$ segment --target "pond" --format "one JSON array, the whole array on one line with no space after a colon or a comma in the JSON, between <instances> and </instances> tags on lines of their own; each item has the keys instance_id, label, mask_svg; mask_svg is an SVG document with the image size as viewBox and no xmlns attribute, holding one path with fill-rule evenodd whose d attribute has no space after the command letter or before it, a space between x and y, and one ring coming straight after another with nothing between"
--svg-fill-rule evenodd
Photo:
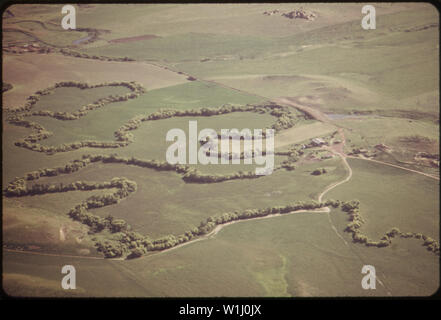
<instances>
[{"instance_id":1,"label":"pond","mask_svg":"<svg viewBox=\"0 0 441 320\"><path fill-rule=\"evenodd\" d=\"M81 44L81 43L89 40L93 37L91 36L88 36L81 38L73 41L73 44L76 45Z\"/></svg>"}]
</instances>

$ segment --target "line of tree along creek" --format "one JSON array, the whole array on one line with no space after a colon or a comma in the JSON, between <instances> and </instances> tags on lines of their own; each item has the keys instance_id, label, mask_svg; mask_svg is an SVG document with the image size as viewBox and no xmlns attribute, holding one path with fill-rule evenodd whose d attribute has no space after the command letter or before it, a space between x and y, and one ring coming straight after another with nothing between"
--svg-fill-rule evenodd
<instances>
[{"instance_id":1,"label":"line of tree along creek","mask_svg":"<svg viewBox=\"0 0 441 320\"><path fill-rule=\"evenodd\" d=\"M133 258L144 254L149 251L155 251L167 249L209 233L218 225L238 220L244 220L276 214L284 214L299 210L311 210L327 206L339 207L340 202L331 200L321 203L315 201L299 202L284 206L276 206L264 209L250 209L240 212L236 211L210 217L201 222L199 226L191 229L178 236L170 235L153 240L136 232L122 219L116 219L111 216L105 218L95 215L90 211L93 209L115 204L137 190L136 183L125 178L114 178L110 181L101 183L95 182L78 181L67 184L60 183L54 184L28 183L28 181L38 180L42 177L48 177L75 172L94 162L126 163L161 170L168 170L173 169L184 174L186 166L177 165L172 167L167 163L160 163L154 160L148 161L119 158L115 156L87 155L81 160L76 160L60 167L49 169L43 169L27 173L24 177L14 179L3 192L6 197L18 197L52 193L63 193L71 191L88 191L108 189L118 189L113 194L93 195L71 209L68 214L73 219L89 226L91 233L99 233L107 229L108 234L103 237L95 238L97 250L103 253L106 258L124 257Z\"/></svg>"},{"instance_id":2,"label":"line of tree along creek","mask_svg":"<svg viewBox=\"0 0 441 320\"><path fill-rule=\"evenodd\" d=\"M312 210L325 207L341 208L342 211L348 213L350 221L345 230L351 233L354 242L363 243L367 246L388 247L394 237L422 239L426 248L439 256L439 245L437 241L420 233L404 233L396 228L392 228L378 241L373 241L360 232L360 228L364 221L360 214L358 200L345 202L329 199L324 202L311 201L297 201L291 204L283 206L275 206L263 209L250 209L225 213L212 216L202 221L198 227L194 227L180 235L169 235L156 239L152 239L148 236L144 236L136 232L122 219L116 219L111 216L104 218L94 214L89 210L119 203L120 200L127 197L137 189L136 183L125 178L115 178L110 181L101 183L80 181L73 182L69 184L40 184L34 183L29 187L26 181L37 180L41 177L48 177L75 172L94 162L124 163L161 170L174 170L181 174L186 172L188 166L178 165L171 165L153 160L144 160L120 158L113 155L108 156L98 155L87 155L81 160L76 160L64 166L51 169L43 169L26 174L23 178L15 178L4 191L4 195L8 197L26 196L50 193L60 193L79 190L84 191L107 189L118 189L113 194L96 195L92 196L70 210L68 214L71 218L89 226L91 233L99 233L105 230L109 231L103 236L93 238L98 251L103 253L105 257L110 258L122 257L133 258L141 256L150 251L161 251L187 242L210 233L219 225L236 221L263 217L278 214L286 214L300 210Z\"/></svg>"},{"instance_id":3,"label":"line of tree along creek","mask_svg":"<svg viewBox=\"0 0 441 320\"><path fill-rule=\"evenodd\" d=\"M349 223L344 231L351 233L353 241L357 243L361 243L367 246L386 247L390 245L394 237L423 239L423 246L427 247L427 250L439 255L440 251L439 243L435 240L423 234L410 232L404 233L395 227L392 228L383 235L379 241L374 241L369 238L359 230L364 222L359 209L360 203L356 200L346 202L342 205L341 209L349 215Z\"/></svg>"},{"instance_id":4,"label":"line of tree along creek","mask_svg":"<svg viewBox=\"0 0 441 320\"><path fill-rule=\"evenodd\" d=\"M269 127L277 131L292 127L299 120L299 116L293 114L290 108L272 103L261 105L225 105L215 108L207 108L183 110L171 109L162 109L147 115L139 115L131 119L117 130L114 134L116 141L112 142L104 142L89 140L62 144L57 146L47 146L37 143L53 135L53 133L47 130L38 123L26 120L25 117L30 116L48 116L53 117L59 120L75 120L85 115L90 111L104 106L107 104L136 98L146 91L141 85L135 82L116 82L91 85L81 82L70 81L58 83L52 87L37 92L29 97L27 103L22 108L8 109L8 114L7 121L12 124L34 129L37 132L31 134L26 137L15 142L16 146L22 147L33 151L54 154L60 152L67 152L85 147L98 148L117 148L126 146L134 141L134 136L130 131L136 130L142 122L166 119L177 117L204 117L213 116L237 112L254 112L262 114L268 113L277 118L276 122ZM83 106L78 110L72 113L64 112L56 112L48 110L31 111L32 108L42 95L50 94L55 89L59 87L77 87L83 89L89 89L103 86L124 86L129 88L131 92L124 95L114 96L99 99L93 103L88 104ZM263 130L263 136L265 136L265 130Z\"/></svg>"},{"instance_id":5,"label":"line of tree along creek","mask_svg":"<svg viewBox=\"0 0 441 320\"><path fill-rule=\"evenodd\" d=\"M58 82L53 86L46 89L38 91L34 94L28 97L26 104L22 107L7 110L8 114L7 121L11 124L36 130L36 133L31 134L26 137L15 142L16 146L27 148L33 151L42 152L53 154L57 152L63 152L70 151L85 147L102 148L116 148L128 145L128 141L107 142L87 141L75 142L58 146L46 146L36 143L53 135L54 134L35 122L26 120L25 117L32 116L46 116L55 118L59 120L76 120L86 115L89 111L104 107L105 105L116 102L126 101L130 99L136 99L140 95L146 92L142 85L136 82L114 82L91 85L86 83L74 81ZM78 110L72 113L66 112L56 112L49 110L43 110L33 111L31 110L41 97L53 93L57 88L66 87L73 87L83 89L90 89L107 86L112 87L119 86L128 88L131 92L125 94L101 98L92 103L81 106Z\"/></svg>"}]
</instances>

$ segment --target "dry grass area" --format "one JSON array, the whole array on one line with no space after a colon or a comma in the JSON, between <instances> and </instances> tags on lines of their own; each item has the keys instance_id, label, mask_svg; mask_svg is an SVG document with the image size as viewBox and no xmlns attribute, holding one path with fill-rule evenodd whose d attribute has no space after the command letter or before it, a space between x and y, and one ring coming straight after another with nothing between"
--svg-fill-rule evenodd
<instances>
[{"instance_id":1,"label":"dry grass area","mask_svg":"<svg viewBox=\"0 0 441 320\"><path fill-rule=\"evenodd\" d=\"M48 197L40 197L34 200L32 196L22 201L15 199L3 199L3 212L2 216L3 230L3 241L9 244L12 249L41 252L43 251L56 252L62 251L66 253L78 255L86 255L95 254L95 250L87 234L88 230L87 226L72 220L65 213L68 207L60 203L75 203L80 195L76 195L65 198L61 202L57 201L53 195L48 195ZM46 203L46 206L39 204L38 202ZM37 204L32 202L37 200ZM48 208L52 206L54 210ZM55 202L59 202L58 206Z\"/></svg>"},{"instance_id":2,"label":"dry grass area","mask_svg":"<svg viewBox=\"0 0 441 320\"><path fill-rule=\"evenodd\" d=\"M24 104L27 97L35 92L46 88L57 82L71 80L95 83L118 81L136 81L142 84L148 90L170 86L183 83L187 81L185 76L142 62L125 62L103 61L76 58L54 54L28 54L24 55L5 55L3 58L3 81L13 85L13 89L7 92L3 96L3 107L16 107Z\"/></svg>"}]
</instances>

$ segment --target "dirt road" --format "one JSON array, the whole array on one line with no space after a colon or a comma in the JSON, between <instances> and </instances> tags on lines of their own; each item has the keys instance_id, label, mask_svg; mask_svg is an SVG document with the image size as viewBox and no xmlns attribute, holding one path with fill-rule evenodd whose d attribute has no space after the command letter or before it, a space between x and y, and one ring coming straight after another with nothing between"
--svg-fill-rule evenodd
<instances>
[{"instance_id":1,"label":"dirt road","mask_svg":"<svg viewBox=\"0 0 441 320\"><path fill-rule=\"evenodd\" d=\"M315 119L322 122L329 123L332 121L327 117L327 115L318 110L308 106L300 104L292 100L292 98L284 97L279 97L281 98L276 98L271 100L281 105L285 105L289 106L294 107L304 112L314 119Z\"/></svg>"}]
</instances>

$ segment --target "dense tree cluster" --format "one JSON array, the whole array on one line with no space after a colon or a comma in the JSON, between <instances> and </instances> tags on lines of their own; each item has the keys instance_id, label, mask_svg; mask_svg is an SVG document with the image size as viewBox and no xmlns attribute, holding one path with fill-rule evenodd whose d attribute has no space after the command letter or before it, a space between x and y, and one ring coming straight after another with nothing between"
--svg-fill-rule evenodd
<instances>
[{"instance_id":1,"label":"dense tree cluster","mask_svg":"<svg viewBox=\"0 0 441 320\"><path fill-rule=\"evenodd\" d=\"M105 219L108 220L112 227L110 229L112 235L104 240L100 240L96 238L93 238L96 247L98 251L103 253L106 258L112 258L125 257L128 259L137 258L147 253L147 248L151 246L151 241L149 237L130 230L130 227L121 219L115 219L111 216L109 216Z\"/></svg>"}]
</instances>

